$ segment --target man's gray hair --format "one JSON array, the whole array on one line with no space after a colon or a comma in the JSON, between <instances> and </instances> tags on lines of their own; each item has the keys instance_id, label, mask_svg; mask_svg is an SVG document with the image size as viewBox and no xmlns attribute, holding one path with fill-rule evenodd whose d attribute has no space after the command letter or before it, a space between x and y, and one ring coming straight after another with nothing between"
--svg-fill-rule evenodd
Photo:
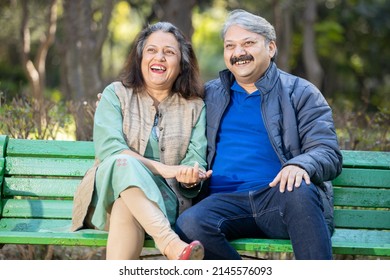
<instances>
[{"instance_id":1,"label":"man's gray hair","mask_svg":"<svg viewBox=\"0 0 390 280\"><path fill-rule=\"evenodd\" d=\"M237 25L246 30L261 35L265 38L267 42L276 41L276 35L274 27L265 19L261 17L240 9L236 9L238 10L234 10L228 14L228 17L224 24L222 31L222 37L224 41L227 29L234 25Z\"/></svg>"}]
</instances>

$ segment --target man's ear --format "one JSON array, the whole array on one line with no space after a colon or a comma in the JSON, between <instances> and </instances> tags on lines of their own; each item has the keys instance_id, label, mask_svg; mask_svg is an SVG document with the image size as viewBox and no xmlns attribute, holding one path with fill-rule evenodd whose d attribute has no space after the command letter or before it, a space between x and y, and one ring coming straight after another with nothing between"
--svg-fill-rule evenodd
<instances>
[{"instance_id":1,"label":"man's ear","mask_svg":"<svg viewBox=\"0 0 390 280\"><path fill-rule=\"evenodd\" d=\"M271 56L274 56L276 52L277 47L275 41L271 41L270 43L269 41L268 47L268 51L269 51Z\"/></svg>"},{"instance_id":2,"label":"man's ear","mask_svg":"<svg viewBox=\"0 0 390 280\"><path fill-rule=\"evenodd\" d=\"M275 58L275 57L277 53L277 49L276 42L274 41L270 41L268 45L268 49L269 53L271 59Z\"/></svg>"}]
</instances>

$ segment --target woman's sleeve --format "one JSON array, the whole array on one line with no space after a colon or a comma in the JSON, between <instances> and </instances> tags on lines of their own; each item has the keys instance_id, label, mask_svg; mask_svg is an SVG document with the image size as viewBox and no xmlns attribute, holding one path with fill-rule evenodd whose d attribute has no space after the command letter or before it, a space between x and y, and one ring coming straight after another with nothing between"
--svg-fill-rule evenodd
<instances>
[{"instance_id":1,"label":"woman's sleeve","mask_svg":"<svg viewBox=\"0 0 390 280\"><path fill-rule=\"evenodd\" d=\"M123 120L120 102L115 93L113 85L109 85L103 92L102 97L97 107L94 118L94 123L93 138L96 156L101 162L108 156L119 153L128 148L128 147L124 138L122 126Z\"/></svg>"},{"instance_id":2,"label":"woman's sleeve","mask_svg":"<svg viewBox=\"0 0 390 280\"><path fill-rule=\"evenodd\" d=\"M180 164L183 165L193 166L197 161L201 169L206 169L207 165L206 160L207 142L206 135L206 111L204 106L201 112L198 120L192 131L192 133L190 141L185 158L182 160Z\"/></svg>"},{"instance_id":3,"label":"woman's sleeve","mask_svg":"<svg viewBox=\"0 0 390 280\"><path fill-rule=\"evenodd\" d=\"M185 158L181 161L181 165L193 166L197 161L199 164L199 168L206 171L207 166L206 157L207 149L206 126L206 111L204 106L197 122L192 131L190 142ZM202 186L202 182L195 187L189 189L187 188L181 188L181 191L185 197L189 198L193 198L199 193Z\"/></svg>"}]
</instances>

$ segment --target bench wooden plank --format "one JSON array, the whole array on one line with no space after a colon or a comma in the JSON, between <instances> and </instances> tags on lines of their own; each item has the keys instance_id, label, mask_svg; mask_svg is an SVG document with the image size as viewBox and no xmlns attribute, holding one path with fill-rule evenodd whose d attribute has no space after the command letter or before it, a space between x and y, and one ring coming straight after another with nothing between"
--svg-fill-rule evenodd
<instances>
[{"instance_id":1,"label":"bench wooden plank","mask_svg":"<svg viewBox=\"0 0 390 280\"><path fill-rule=\"evenodd\" d=\"M46 218L55 218L70 219L72 214L72 208L73 202L70 200L30 200L10 199L1 200L4 206L3 209L3 217ZM384 229L390 229L390 213L387 209L383 210L371 210L349 209L337 209L334 210L335 222L338 227L351 228L361 228Z\"/></svg>"},{"instance_id":2,"label":"bench wooden plank","mask_svg":"<svg viewBox=\"0 0 390 280\"><path fill-rule=\"evenodd\" d=\"M19 231L30 232L46 232L50 231L55 232L64 232L69 230L71 224L71 220L67 219L57 219L35 218L34 219L28 218L2 218L0 221L0 231L13 232Z\"/></svg>"},{"instance_id":3,"label":"bench wooden plank","mask_svg":"<svg viewBox=\"0 0 390 280\"><path fill-rule=\"evenodd\" d=\"M4 157L8 142L9 139L8 136L4 135L0 135L0 158L3 158Z\"/></svg>"},{"instance_id":4,"label":"bench wooden plank","mask_svg":"<svg viewBox=\"0 0 390 280\"><path fill-rule=\"evenodd\" d=\"M69 246L106 246L107 236L107 232L94 230L82 230L74 233L58 232L12 232L12 234L0 231L0 238L4 243L21 244L47 244ZM383 234L379 231L337 230L332 238L333 250L333 254L349 254L368 255L387 256L390 249L390 244L388 238L388 234ZM240 251L279 252L292 252L292 248L290 240L265 239L238 239L231 242L233 247ZM143 247L154 248L154 241L146 239ZM358 240L353 240L355 236Z\"/></svg>"},{"instance_id":5,"label":"bench wooden plank","mask_svg":"<svg viewBox=\"0 0 390 280\"><path fill-rule=\"evenodd\" d=\"M21 157L7 157L7 164L5 174L8 175L19 175L40 176L59 176L80 177L84 176L85 172L92 166L94 161L91 159L79 159L57 158L43 158L35 157L37 158Z\"/></svg>"},{"instance_id":6,"label":"bench wooden plank","mask_svg":"<svg viewBox=\"0 0 390 280\"><path fill-rule=\"evenodd\" d=\"M332 181L335 186L354 186L375 187L390 188L390 173L388 170L372 169L359 169L343 168L342 173L339 177Z\"/></svg>"},{"instance_id":7,"label":"bench wooden plank","mask_svg":"<svg viewBox=\"0 0 390 280\"><path fill-rule=\"evenodd\" d=\"M0 157L0 217L1 219L2 209L3 209L2 204L1 198L2 194L2 185L4 180L5 166L5 159ZM1 141L1 137L0 139Z\"/></svg>"},{"instance_id":8,"label":"bench wooden plank","mask_svg":"<svg viewBox=\"0 0 390 280\"><path fill-rule=\"evenodd\" d=\"M351 187L349 188L334 187L334 206L349 206L362 207L381 208L385 208L389 207L390 203L390 192L384 192L383 189L372 189Z\"/></svg>"},{"instance_id":9,"label":"bench wooden plank","mask_svg":"<svg viewBox=\"0 0 390 280\"><path fill-rule=\"evenodd\" d=\"M39 245L44 244L48 245L71 246L88 246L99 247L106 246L107 238L107 232L95 230L81 230L70 234L68 233L63 233L55 232L57 233L45 232L15 232L11 235L7 234L9 233L0 231L0 239L3 243L8 244L24 244ZM146 239L144 243L144 248L155 248L155 244L153 240Z\"/></svg>"},{"instance_id":10,"label":"bench wooden plank","mask_svg":"<svg viewBox=\"0 0 390 280\"><path fill-rule=\"evenodd\" d=\"M362 230L340 229L336 229L334 234L332 237L332 241L333 253L338 254L365 255L389 256L390 246L390 236L389 231L371 230Z\"/></svg>"},{"instance_id":11,"label":"bench wooden plank","mask_svg":"<svg viewBox=\"0 0 390 280\"><path fill-rule=\"evenodd\" d=\"M43 197L73 198L76 189L81 180L82 179L76 179L70 178L65 180L62 178L28 178L10 177L4 178L3 193L4 197L20 196Z\"/></svg>"},{"instance_id":12,"label":"bench wooden plank","mask_svg":"<svg viewBox=\"0 0 390 280\"><path fill-rule=\"evenodd\" d=\"M384 169L390 169L390 165L389 156L388 152L374 151L364 151L346 150L342 150L343 158L343 167L362 168L375 169L373 168Z\"/></svg>"},{"instance_id":13,"label":"bench wooden plank","mask_svg":"<svg viewBox=\"0 0 390 280\"><path fill-rule=\"evenodd\" d=\"M378 209L372 210L348 209L337 209L337 207L334 211L334 221L337 227L346 228L351 228L382 229L390 230L390 211L387 209L382 210ZM388 234L390 235L390 231Z\"/></svg>"},{"instance_id":14,"label":"bench wooden plank","mask_svg":"<svg viewBox=\"0 0 390 280\"><path fill-rule=\"evenodd\" d=\"M73 157L78 158L87 158L94 159L94 147L93 142L85 141L65 141L55 140L57 141L49 140L37 140L15 139L9 139L7 150L7 156L21 156L48 157L71 158Z\"/></svg>"},{"instance_id":15,"label":"bench wooden plank","mask_svg":"<svg viewBox=\"0 0 390 280\"><path fill-rule=\"evenodd\" d=\"M389 232L384 231L364 230L336 229L336 230L332 237L332 246L334 254L343 254L366 255L388 256L390 248L390 237ZM251 252L255 251L270 252L292 252L291 240L265 239L258 239L244 238L231 241L231 244L238 250Z\"/></svg>"},{"instance_id":16,"label":"bench wooden plank","mask_svg":"<svg viewBox=\"0 0 390 280\"><path fill-rule=\"evenodd\" d=\"M2 182L4 177L5 169L5 160L4 158L0 158L0 182Z\"/></svg>"},{"instance_id":17,"label":"bench wooden plank","mask_svg":"<svg viewBox=\"0 0 390 280\"><path fill-rule=\"evenodd\" d=\"M7 217L36 218L58 218L69 219L72 214L73 200L40 200L12 199L2 199L3 209L2 217Z\"/></svg>"},{"instance_id":18,"label":"bench wooden plank","mask_svg":"<svg viewBox=\"0 0 390 280\"><path fill-rule=\"evenodd\" d=\"M107 238L107 232L99 231L95 230L87 233L80 231L74 233L52 232L22 232L18 231L12 232L8 232L0 231L0 237L1 243L8 244L27 244L38 245L43 244L50 245L73 246L106 246Z\"/></svg>"}]
</instances>

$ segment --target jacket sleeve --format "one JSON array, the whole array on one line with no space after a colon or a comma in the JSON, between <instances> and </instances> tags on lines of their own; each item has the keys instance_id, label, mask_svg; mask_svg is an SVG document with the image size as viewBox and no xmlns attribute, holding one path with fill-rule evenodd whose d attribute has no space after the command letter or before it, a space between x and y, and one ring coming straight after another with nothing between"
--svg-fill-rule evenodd
<instances>
[{"instance_id":1,"label":"jacket sleeve","mask_svg":"<svg viewBox=\"0 0 390 280\"><path fill-rule=\"evenodd\" d=\"M303 90L301 94L293 95L292 100L296 113L298 130L301 146L301 154L287 161L284 165L297 165L305 169L308 173L313 183L320 184L325 181L329 181L334 179L341 173L342 165L342 155L338 143L332 115L332 110L319 90L313 85L309 84Z\"/></svg>"}]
</instances>

